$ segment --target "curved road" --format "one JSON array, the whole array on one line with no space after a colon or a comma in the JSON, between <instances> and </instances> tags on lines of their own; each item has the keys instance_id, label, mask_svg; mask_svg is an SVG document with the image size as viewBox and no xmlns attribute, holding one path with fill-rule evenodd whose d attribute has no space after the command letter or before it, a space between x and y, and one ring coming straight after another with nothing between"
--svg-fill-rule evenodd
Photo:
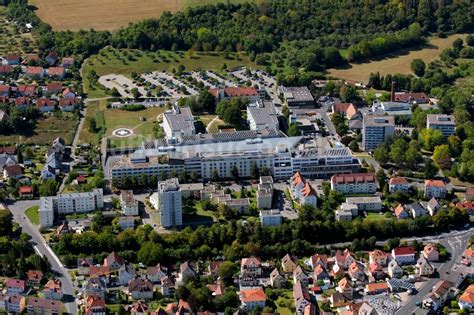
<instances>
[{"instance_id":1,"label":"curved road","mask_svg":"<svg viewBox=\"0 0 474 315\"><path fill-rule=\"evenodd\" d=\"M72 280L68 272L61 262L49 246L39 231L38 227L33 225L25 215L25 210L28 208L39 204L39 200L28 200L7 204L7 205L13 215L14 220L19 223L23 232L31 236L31 242L38 253L44 257L46 257L50 264L53 272L57 277L61 281L64 295L63 301L69 314L78 314L77 308L76 297Z\"/></svg>"}]
</instances>

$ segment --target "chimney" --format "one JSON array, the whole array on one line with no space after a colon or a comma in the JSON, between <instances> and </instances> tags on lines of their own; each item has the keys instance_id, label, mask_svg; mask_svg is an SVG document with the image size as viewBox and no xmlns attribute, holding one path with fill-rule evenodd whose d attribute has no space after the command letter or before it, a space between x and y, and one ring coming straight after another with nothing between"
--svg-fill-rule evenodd
<instances>
[{"instance_id":1,"label":"chimney","mask_svg":"<svg viewBox=\"0 0 474 315\"><path fill-rule=\"evenodd\" d=\"M392 81L391 86L391 99L390 99L393 103L395 100L395 96L396 82L394 81Z\"/></svg>"}]
</instances>

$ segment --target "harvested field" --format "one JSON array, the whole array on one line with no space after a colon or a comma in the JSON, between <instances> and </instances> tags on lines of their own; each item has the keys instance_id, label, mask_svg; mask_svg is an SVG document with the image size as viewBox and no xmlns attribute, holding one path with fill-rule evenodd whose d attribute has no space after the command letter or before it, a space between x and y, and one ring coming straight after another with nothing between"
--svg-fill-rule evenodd
<instances>
[{"instance_id":1,"label":"harvested field","mask_svg":"<svg viewBox=\"0 0 474 315\"><path fill-rule=\"evenodd\" d=\"M390 55L361 63L351 64L349 68L341 69L332 69L327 72L332 76L343 79L356 81L359 82L367 82L368 79L371 72L373 73L378 72L383 75L388 74L393 74L397 73L404 74L410 74L411 72L410 65L411 61L418 58L424 60L427 64L439 57L439 56L444 49L452 47L453 41L457 38L461 38L465 39L466 34L455 34L445 38L438 38L438 37L430 39L428 44L423 49L407 51L405 54Z\"/></svg>"}]
</instances>

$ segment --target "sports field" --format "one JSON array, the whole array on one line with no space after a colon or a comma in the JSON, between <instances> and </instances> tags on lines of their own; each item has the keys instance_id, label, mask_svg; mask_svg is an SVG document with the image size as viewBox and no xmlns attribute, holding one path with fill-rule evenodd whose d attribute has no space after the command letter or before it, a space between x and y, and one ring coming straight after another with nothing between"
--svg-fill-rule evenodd
<instances>
[{"instance_id":1,"label":"sports field","mask_svg":"<svg viewBox=\"0 0 474 315\"><path fill-rule=\"evenodd\" d=\"M376 60L371 60L363 63L351 64L349 68L343 69L332 69L328 71L329 75L338 78L360 82L367 82L370 73L378 72L383 75L390 73L411 74L410 64L412 60L419 58L425 61L426 64L438 58L441 53L444 49L452 47L453 41L457 38L461 38L465 39L466 35L464 34L456 34L445 38L431 38L427 46L421 49L408 51L406 54L401 54L393 56L386 56Z\"/></svg>"},{"instance_id":2,"label":"sports field","mask_svg":"<svg viewBox=\"0 0 474 315\"><path fill-rule=\"evenodd\" d=\"M56 30L71 30L88 29L92 28L98 30L114 30L127 26L130 22L134 22L149 18L156 18L166 11L174 12L185 9L186 7L221 2L229 2L229 0L81 0L30 0L29 2L38 8L37 14L41 19L49 24ZM247 0L231 0L231 2L243 2Z\"/></svg>"}]
</instances>

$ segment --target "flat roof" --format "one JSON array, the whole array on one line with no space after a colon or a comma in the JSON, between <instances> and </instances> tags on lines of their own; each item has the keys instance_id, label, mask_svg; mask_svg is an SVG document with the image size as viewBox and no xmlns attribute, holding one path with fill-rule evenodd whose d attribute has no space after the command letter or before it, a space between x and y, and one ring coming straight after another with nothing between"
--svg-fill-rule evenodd
<instances>
[{"instance_id":1,"label":"flat roof","mask_svg":"<svg viewBox=\"0 0 474 315\"><path fill-rule=\"evenodd\" d=\"M368 115L364 116L364 124L367 126L394 126L395 124L394 116L378 115Z\"/></svg>"},{"instance_id":2,"label":"flat roof","mask_svg":"<svg viewBox=\"0 0 474 315\"><path fill-rule=\"evenodd\" d=\"M278 120L278 116L275 107L271 101L262 101L256 102L258 103L249 104L247 108L250 116L251 116L257 125L268 125L266 126L274 125L278 125L279 121Z\"/></svg>"},{"instance_id":3,"label":"flat roof","mask_svg":"<svg viewBox=\"0 0 474 315\"><path fill-rule=\"evenodd\" d=\"M289 87L281 86L281 91L287 101L313 101L314 103L314 99L309 89L305 86L293 87Z\"/></svg>"},{"instance_id":4,"label":"flat roof","mask_svg":"<svg viewBox=\"0 0 474 315\"><path fill-rule=\"evenodd\" d=\"M173 106L173 110L167 111L163 114L164 117L173 131L183 131L185 130L190 131L195 130L193 121L194 121L193 116L189 107L183 107Z\"/></svg>"},{"instance_id":5,"label":"flat roof","mask_svg":"<svg viewBox=\"0 0 474 315\"><path fill-rule=\"evenodd\" d=\"M428 114L427 116L427 120L430 124L439 125L455 125L454 115L438 114Z\"/></svg>"}]
</instances>

